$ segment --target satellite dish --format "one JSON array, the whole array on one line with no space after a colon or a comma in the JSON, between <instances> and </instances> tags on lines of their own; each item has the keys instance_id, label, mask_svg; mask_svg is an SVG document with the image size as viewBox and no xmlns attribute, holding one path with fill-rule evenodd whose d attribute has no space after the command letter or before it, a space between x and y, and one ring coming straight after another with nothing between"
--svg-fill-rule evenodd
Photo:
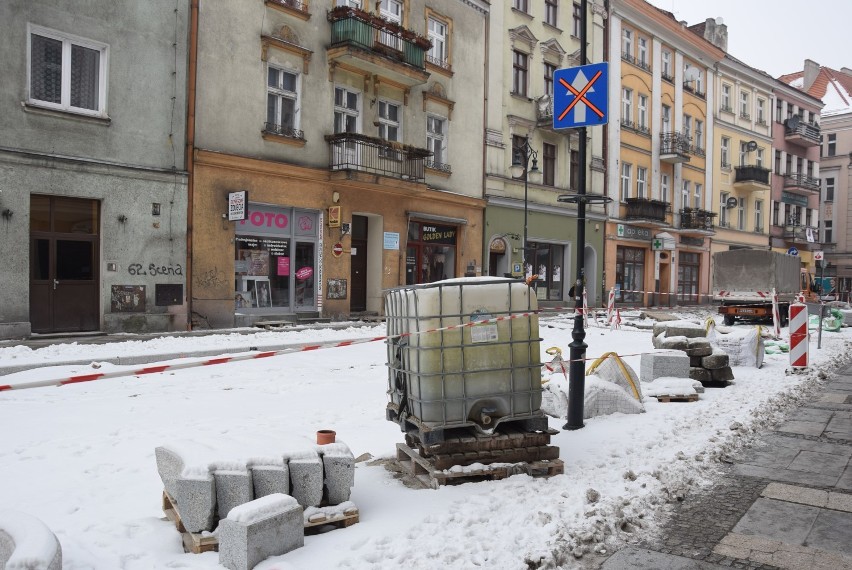
<instances>
[{"instance_id":1,"label":"satellite dish","mask_svg":"<svg viewBox=\"0 0 852 570\"><path fill-rule=\"evenodd\" d=\"M694 67L690 67L685 70L684 75L684 82L691 82L697 80L700 74L700 70Z\"/></svg>"},{"instance_id":2,"label":"satellite dish","mask_svg":"<svg viewBox=\"0 0 852 570\"><path fill-rule=\"evenodd\" d=\"M752 140L753 141L749 141L746 145L746 148L748 152L752 152L756 150L757 150L758 146L757 142Z\"/></svg>"},{"instance_id":3,"label":"satellite dish","mask_svg":"<svg viewBox=\"0 0 852 570\"><path fill-rule=\"evenodd\" d=\"M799 125L800 121L800 118L796 115L794 115L789 118L786 121L787 126L791 129L797 129Z\"/></svg>"},{"instance_id":4,"label":"satellite dish","mask_svg":"<svg viewBox=\"0 0 852 570\"><path fill-rule=\"evenodd\" d=\"M738 199L735 197L729 197L726 201L726 207L730 209L736 207L738 204Z\"/></svg>"},{"instance_id":5,"label":"satellite dish","mask_svg":"<svg viewBox=\"0 0 852 570\"><path fill-rule=\"evenodd\" d=\"M544 112L549 110L550 106L551 99L549 95L545 94L539 98L538 103L538 108L540 112Z\"/></svg>"}]
</instances>

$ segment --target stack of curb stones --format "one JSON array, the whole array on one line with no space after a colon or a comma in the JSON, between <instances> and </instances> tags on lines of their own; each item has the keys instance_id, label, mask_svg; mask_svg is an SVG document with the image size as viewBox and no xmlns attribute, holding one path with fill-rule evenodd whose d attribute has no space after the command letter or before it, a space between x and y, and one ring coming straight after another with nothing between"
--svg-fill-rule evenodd
<instances>
[{"instance_id":1,"label":"stack of curb stones","mask_svg":"<svg viewBox=\"0 0 852 570\"><path fill-rule=\"evenodd\" d=\"M655 324L653 328L653 344L655 348L681 350L690 358L689 378L700 381L705 387L723 387L729 385L734 378L732 370L729 364L729 357L723 350L713 347L707 338L705 328L699 324L688 321L669 321Z\"/></svg>"}]
</instances>

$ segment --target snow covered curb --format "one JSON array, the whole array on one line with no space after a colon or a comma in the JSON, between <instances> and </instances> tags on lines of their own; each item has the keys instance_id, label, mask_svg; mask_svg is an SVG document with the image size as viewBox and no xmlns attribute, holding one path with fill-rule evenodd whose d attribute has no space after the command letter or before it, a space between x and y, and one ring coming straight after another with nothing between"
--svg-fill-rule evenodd
<instances>
[{"instance_id":1,"label":"snow covered curb","mask_svg":"<svg viewBox=\"0 0 852 570\"><path fill-rule=\"evenodd\" d=\"M0 511L0 567L9 570L62 570L62 554L60 545L55 535L44 523L35 517L22 512L12 510Z\"/></svg>"}]
</instances>

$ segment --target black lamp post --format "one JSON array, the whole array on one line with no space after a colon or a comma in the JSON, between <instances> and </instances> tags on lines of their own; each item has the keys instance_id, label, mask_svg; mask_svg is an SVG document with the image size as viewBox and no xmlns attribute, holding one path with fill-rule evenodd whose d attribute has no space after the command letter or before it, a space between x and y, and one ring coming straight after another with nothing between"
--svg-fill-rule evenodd
<instances>
[{"instance_id":1,"label":"black lamp post","mask_svg":"<svg viewBox=\"0 0 852 570\"><path fill-rule=\"evenodd\" d=\"M523 179L524 183L524 220L522 250L522 270L525 275L527 259L528 227L528 184L530 180L536 185L541 181L542 171L538 168L537 157L538 153L531 146L529 142L529 137L526 137L522 146L514 149L513 156L513 160L510 169L511 174L514 179Z\"/></svg>"}]
</instances>

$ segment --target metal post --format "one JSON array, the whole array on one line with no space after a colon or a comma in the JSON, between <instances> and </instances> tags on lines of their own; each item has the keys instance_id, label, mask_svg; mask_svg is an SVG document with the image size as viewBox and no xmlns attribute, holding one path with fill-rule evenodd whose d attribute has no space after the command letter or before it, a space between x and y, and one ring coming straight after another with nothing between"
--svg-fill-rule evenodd
<instances>
[{"instance_id":1,"label":"metal post","mask_svg":"<svg viewBox=\"0 0 852 570\"><path fill-rule=\"evenodd\" d=\"M583 428L585 379L585 357L587 348L582 311L582 292L585 279L585 216L586 202L582 198L586 193L587 135L585 126L578 129L579 135L579 153L578 192L580 196L577 202L577 236L576 240L577 262L575 289L575 314L572 335L573 341L569 344L570 352L568 405L567 422L562 429L573 430ZM580 51L580 65L587 65L587 0L581 0Z\"/></svg>"},{"instance_id":2,"label":"metal post","mask_svg":"<svg viewBox=\"0 0 852 570\"><path fill-rule=\"evenodd\" d=\"M823 290L825 282L824 276L825 268L825 260L820 260L821 271L820 284L818 290L820 305L820 316L818 334L818 349L821 349L821 345L823 326L825 304Z\"/></svg>"},{"instance_id":3,"label":"metal post","mask_svg":"<svg viewBox=\"0 0 852 570\"><path fill-rule=\"evenodd\" d=\"M524 280L526 277L527 251L528 229L528 190L529 164L530 152L531 148L529 138L527 136L523 151L524 171L523 175L524 181L524 219L522 251L522 273Z\"/></svg>"}]
</instances>

